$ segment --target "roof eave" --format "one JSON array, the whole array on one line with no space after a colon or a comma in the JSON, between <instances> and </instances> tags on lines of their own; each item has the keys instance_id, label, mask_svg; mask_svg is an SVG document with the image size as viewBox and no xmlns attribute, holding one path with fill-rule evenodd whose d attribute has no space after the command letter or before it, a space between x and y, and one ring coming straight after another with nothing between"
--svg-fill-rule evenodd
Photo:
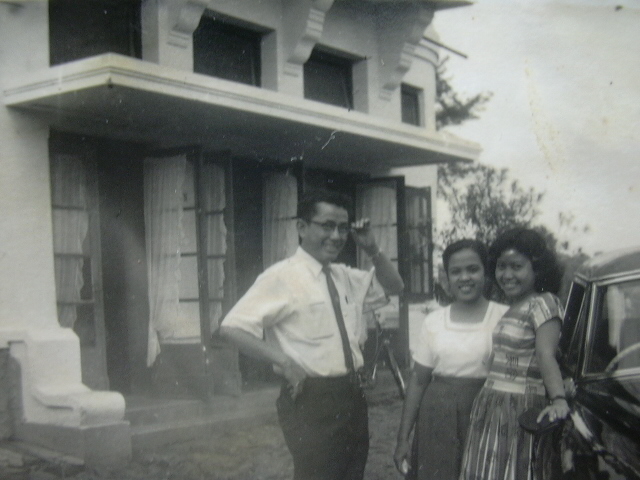
<instances>
[{"instance_id":1,"label":"roof eave","mask_svg":"<svg viewBox=\"0 0 640 480\"><path fill-rule=\"evenodd\" d=\"M277 92L175 69L116 54L104 54L49 68L18 80L2 92L5 105L39 113L54 127L87 134L106 135L146 142L162 147L190 144L199 144L212 149L230 149L241 155L268 157L281 160L304 159L320 166L344 165L345 155L349 155L349 167L356 170L366 170L431 164L452 161L474 161L481 151L478 144L422 128L283 94Z\"/></svg>"}]
</instances>

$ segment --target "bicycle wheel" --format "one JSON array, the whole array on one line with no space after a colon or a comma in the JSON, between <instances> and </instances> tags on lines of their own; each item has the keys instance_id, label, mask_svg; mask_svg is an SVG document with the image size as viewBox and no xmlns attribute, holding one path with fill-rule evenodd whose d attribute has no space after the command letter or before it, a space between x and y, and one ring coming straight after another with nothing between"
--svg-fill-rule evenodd
<instances>
[{"instance_id":1,"label":"bicycle wheel","mask_svg":"<svg viewBox=\"0 0 640 480\"><path fill-rule=\"evenodd\" d=\"M400 368L391 348L387 345L385 345L385 348L388 359L388 366L391 371L399 392L400 397L403 399L405 398L406 390L404 379Z\"/></svg>"}]
</instances>

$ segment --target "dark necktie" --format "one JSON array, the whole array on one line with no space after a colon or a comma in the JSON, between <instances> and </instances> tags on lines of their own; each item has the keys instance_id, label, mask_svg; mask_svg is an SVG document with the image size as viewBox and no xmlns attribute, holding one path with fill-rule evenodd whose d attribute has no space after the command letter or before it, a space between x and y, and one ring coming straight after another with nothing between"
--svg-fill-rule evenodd
<instances>
[{"instance_id":1,"label":"dark necktie","mask_svg":"<svg viewBox=\"0 0 640 480\"><path fill-rule=\"evenodd\" d=\"M342 345L348 374L355 372L355 368L344 320L341 309L339 295L335 284L331 276L331 271L329 265L324 265L322 270L326 277L328 289L330 294L332 304L335 314L341 337Z\"/></svg>"}]
</instances>

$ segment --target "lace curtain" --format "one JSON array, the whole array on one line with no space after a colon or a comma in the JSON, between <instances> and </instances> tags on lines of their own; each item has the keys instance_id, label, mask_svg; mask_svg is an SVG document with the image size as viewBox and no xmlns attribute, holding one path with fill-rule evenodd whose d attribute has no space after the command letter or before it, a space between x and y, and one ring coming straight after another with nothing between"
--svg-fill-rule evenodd
<instances>
[{"instance_id":1,"label":"lace curtain","mask_svg":"<svg viewBox=\"0 0 640 480\"><path fill-rule=\"evenodd\" d=\"M397 230L397 200L395 184L390 182L388 184L360 185L358 187L356 206L356 218L369 218L376 243L382 252L390 258L398 259ZM375 312L375 317L384 328L397 328L399 324L399 296L391 296L389 303ZM373 266L369 256L359 248L358 253L358 264L360 268L369 269ZM368 327L373 328L374 315L367 318ZM397 259L392 262L397 266Z\"/></svg>"},{"instance_id":2,"label":"lace curtain","mask_svg":"<svg viewBox=\"0 0 640 480\"><path fill-rule=\"evenodd\" d=\"M87 173L81 157L72 155L53 155L51 163L52 213L56 292L58 307L58 319L61 326L72 328L77 318L77 306L81 300L81 291L84 285L83 276L84 257L83 246L87 236L89 221L87 199Z\"/></svg>"},{"instance_id":3,"label":"lace curtain","mask_svg":"<svg viewBox=\"0 0 640 480\"><path fill-rule=\"evenodd\" d=\"M171 336L174 328L174 323L178 317L179 305L180 263L180 247L182 236L182 197L186 166L186 157L182 155L168 158L150 158L145 160L144 169L144 207L147 265L149 288L149 304L150 312L147 359L147 365L152 365L160 351L160 339Z\"/></svg>"},{"instance_id":4,"label":"lace curtain","mask_svg":"<svg viewBox=\"0 0 640 480\"><path fill-rule=\"evenodd\" d=\"M383 252L390 258L398 258L397 233L397 203L396 190L393 185L367 185L359 187L356 206L356 214L358 218L369 218L376 243ZM358 251L358 266L365 269L371 268L372 264L371 259L362 251Z\"/></svg>"},{"instance_id":5,"label":"lace curtain","mask_svg":"<svg viewBox=\"0 0 640 480\"><path fill-rule=\"evenodd\" d=\"M264 182L264 189L263 242L263 262L264 268L292 255L296 250L298 243L298 236L296 227L297 191L297 181L296 177L287 173L274 173L266 176Z\"/></svg>"}]
</instances>

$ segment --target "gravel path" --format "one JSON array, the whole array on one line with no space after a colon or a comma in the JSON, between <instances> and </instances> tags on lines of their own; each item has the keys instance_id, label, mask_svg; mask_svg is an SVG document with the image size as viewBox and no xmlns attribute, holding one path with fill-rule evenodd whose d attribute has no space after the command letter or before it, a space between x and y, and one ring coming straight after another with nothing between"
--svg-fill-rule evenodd
<instances>
[{"instance_id":1,"label":"gravel path","mask_svg":"<svg viewBox=\"0 0 640 480\"><path fill-rule=\"evenodd\" d=\"M61 478L69 480L290 480L293 472L292 461L275 417L234 431L228 428L222 429L208 438L173 444L135 458L127 465L112 471L95 471L65 472L41 462L35 462L17 470L0 469L0 478L4 480L57 480ZM401 480L393 464L392 456L402 404L398 397L383 397L370 402L370 427L371 439L369 459L365 476L366 480Z\"/></svg>"}]
</instances>

